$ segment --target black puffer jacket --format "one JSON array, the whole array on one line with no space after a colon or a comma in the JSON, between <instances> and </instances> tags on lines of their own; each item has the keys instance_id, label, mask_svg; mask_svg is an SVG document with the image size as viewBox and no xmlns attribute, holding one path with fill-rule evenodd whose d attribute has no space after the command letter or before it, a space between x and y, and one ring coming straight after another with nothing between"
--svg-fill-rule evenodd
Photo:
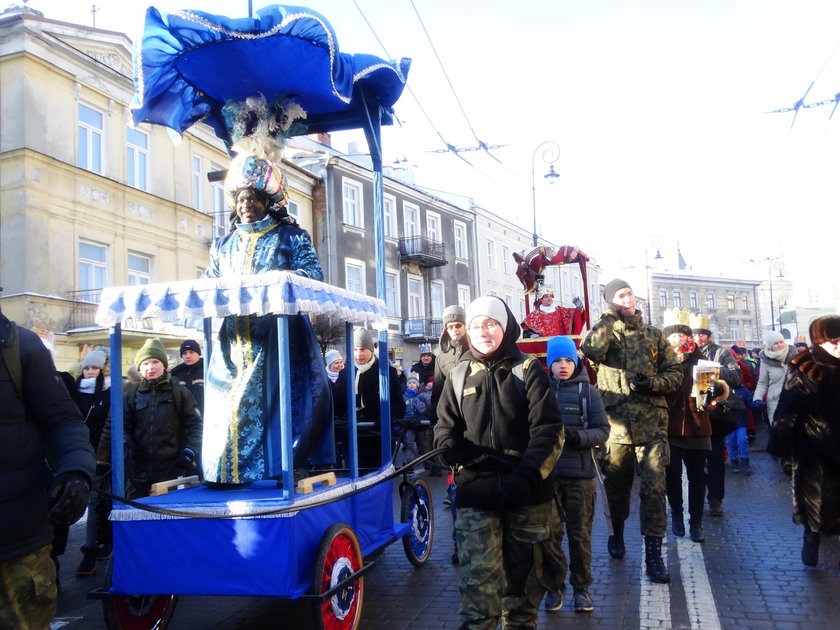
<instances>
[{"instance_id":1,"label":"black puffer jacket","mask_svg":"<svg viewBox=\"0 0 840 630\"><path fill-rule=\"evenodd\" d=\"M28 554L52 542L53 528L47 519L48 509L47 491L52 475L45 462L45 452L54 463L56 475L67 472L77 472L92 482L95 470L95 462L87 431L78 409L55 369L52 359L38 336L30 331L19 328L0 313L0 345L12 348L17 335L22 374L23 403L19 397L5 362L0 359L0 562Z\"/></svg>"},{"instance_id":2,"label":"black puffer jacket","mask_svg":"<svg viewBox=\"0 0 840 630\"><path fill-rule=\"evenodd\" d=\"M110 392L109 379L100 373L97 378L95 391L88 393L79 390L82 377L75 379L71 395L77 405L88 428L90 441L95 451L98 446L102 432L110 412Z\"/></svg>"},{"instance_id":3,"label":"black puffer jacket","mask_svg":"<svg viewBox=\"0 0 840 630\"><path fill-rule=\"evenodd\" d=\"M358 422L374 422L378 428L380 419L379 378L379 366L378 359L375 359L373 365L366 371L358 376L358 389L356 393L357 417ZM405 411L405 404L399 384L396 371L393 366L389 366L390 400L391 419L403 418ZM347 367L339 372L334 391L334 411L337 419L346 419L347 413Z\"/></svg>"},{"instance_id":4,"label":"black puffer jacket","mask_svg":"<svg viewBox=\"0 0 840 630\"><path fill-rule=\"evenodd\" d=\"M522 499L524 504L537 504L550 500L554 492L552 471L563 445L563 428L561 415L547 377L538 360L521 352L515 343L522 329L506 305L508 321L500 348L488 359L470 351L465 353L461 361L469 364L460 405L455 392L452 373L446 382L437 411L439 418L435 430L435 447L448 449L447 459L456 462L457 506L491 510L497 509L500 490L511 475L518 474L530 483L530 493ZM524 387L511 370L518 362L524 362Z\"/></svg>"},{"instance_id":5,"label":"black puffer jacket","mask_svg":"<svg viewBox=\"0 0 840 630\"><path fill-rule=\"evenodd\" d=\"M592 448L605 444L610 434L610 427L603 402L597 389L590 383L588 373L581 359L572 375L568 380L559 381L549 374L550 383L556 394L556 398L562 415L565 437L564 448L554 468L555 476L559 478L590 479L595 477L596 472ZM587 409L586 425L582 414L582 405L584 398Z\"/></svg>"}]
</instances>

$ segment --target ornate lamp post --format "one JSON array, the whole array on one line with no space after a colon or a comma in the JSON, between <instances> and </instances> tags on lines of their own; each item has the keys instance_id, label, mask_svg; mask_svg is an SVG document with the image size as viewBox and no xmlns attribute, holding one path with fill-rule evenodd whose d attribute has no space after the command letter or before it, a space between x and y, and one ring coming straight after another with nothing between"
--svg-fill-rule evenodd
<instances>
[{"instance_id":1,"label":"ornate lamp post","mask_svg":"<svg viewBox=\"0 0 840 630\"><path fill-rule=\"evenodd\" d=\"M537 223L536 200L535 173L535 164L537 154L543 149L541 157L543 163L549 165L549 170L544 176L551 184L560 176L554 169L553 165L559 158L559 146L556 142L548 140L543 142L536 147L532 156L532 198L533 220L533 246L538 247Z\"/></svg>"},{"instance_id":2,"label":"ornate lamp post","mask_svg":"<svg viewBox=\"0 0 840 630\"><path fill-rule=\"evenodd\" d=\"M647 290L647 323L653 326L652 317L652 296L651 292L652 276L652 271L653 267L651 266L648 252L649 248L657 250L653 260L662 260L661 249L663 242L662 236L652 236L645 248L645 266Z\"/></svg>"}]
</instances>

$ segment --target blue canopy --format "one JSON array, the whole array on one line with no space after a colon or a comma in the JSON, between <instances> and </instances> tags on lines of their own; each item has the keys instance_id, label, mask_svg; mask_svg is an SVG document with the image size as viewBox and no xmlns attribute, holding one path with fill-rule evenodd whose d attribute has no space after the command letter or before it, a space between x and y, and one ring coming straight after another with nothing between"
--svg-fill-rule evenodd
<instances>
[{"instance_id":1,"label":"blue canopy","mask_svg":"<svg viewBox=\"0 0 840 630\"><path fill-rule=\"evenodd\" d=\"M228 100L239 101L262 94L270 102L278 98L291 97L307 112L305 133L370 127L372 117L374 126L392 123L392 107L402 93L410 63L408 58L390 62L371 55L341 53L332 26L318 13L304 7L273 5L258 10L255 18L231 18L194 11L178 11L166 14L151 6L147 11L144 31L134 55L135 93L131 107L135 125L143 122L163 125L181 133L199 120L210 125L229 147L232 142L221 111Z\"/></svg>"}]
</instances>

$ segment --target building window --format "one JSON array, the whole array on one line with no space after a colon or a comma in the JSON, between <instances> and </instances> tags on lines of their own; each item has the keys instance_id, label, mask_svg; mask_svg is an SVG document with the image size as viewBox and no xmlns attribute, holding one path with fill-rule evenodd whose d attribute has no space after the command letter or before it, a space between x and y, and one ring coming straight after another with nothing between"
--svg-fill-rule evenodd
<instances>
[{"instance_id":1,"label":"building window","mask_svg":"<svg viewBox=\"0 0 840 630\"><path fill-rule=\"evenodd\" d=\"M143 190L148 190L147 183L148 134L140 130L128 126L127 131L126 166L128 185Z\"/></svg>"},{"instance_id":2,"label":"building window","mask_svg":"<svg viewBox=\"0 0 840 630\"><path fill-rule=\"evenodd\" d=\"M211 183L211 193L213 228L213 238L218 239L224 236L228 230L228 217L229 213L227 208L223 181L215 181ZM224 170L222 167L215 164L211 164L211 169L215 172Z\"/></svg>"},{"instance_id":3,"label":"building window","mask_svg":"<svg viewBox=\"0 0 840 630\"><path fill-rule=\"evenodd\" d=\"M740 339L740 326L736 321L731 324L731 340L735 341Z\"/></svg>"},{"instance_id":4,"label":"building window","mask_svg":"<svg viewBox=\"0 0 840 630\"><path fill-rule=\"evenodd\" d=\"M394 238L398 235L396 205L396 201L395 197L387 195L383 197L384 231L384 236Z\"/></svg>"},{"instance_id":5,"label":"building window","mask_svg":"<svg viewBox=\"0 0 840 630\"><path fill-rule=\"evenodd\" d=\"M742 310L747 311L748 309L748 300L747 296L743 295L745 296L741 296L741 304Z\"/></svg>"},{"instance_id":6,"label":"building window","mask_svg":"<svg viewBox=\"0 0 840 630\"><path fill-rule=\"evenodd\" d=\"M689 297L690 299L690 308L693 309L697 309L698 307L697 296L697 292L695 291L690 291Z\"/></svg>"},{"instance_id":7,"label":"building window","mask_svg":"<svg viewBox=\"0 0 840 630\"><path fill-rule=\"evenodd\" d=\"M365 266L364 262L349 259L345 259L345 288L350 291L362 294L365 294Z\"/></svg>"},{"instance_id":8,"label":"building window","mask_svg":"<svg viewBox=\"0 0 840 630\"><path fill-rule=\"evenodd\" d=\"M202 199L202 161L201 156L193 155L191 161L192 195L193 207L197 210L201 211L203 206Z\"/></svg>"},{"instance_id":9,"label":"building window","mask_svg":"<svg viewBox=\"0 0 840 630\"><path fill-rule=\"evenodd\" d=\"M392 317L400 317L399 284L399 276L397 272L390 271L386 271L385 278L385 297L387 314Z\"/></svg>"},{"instance_id":10,"label":"building window","mask_svg":"<svg viewBox=\"0 0 840 630\"><path fill-rule=\"evenodd\" d=\"M458 285L458 304L461 308L466 309L469 305L471 301L471 294L469 286L463 285Z\"/></svg>"},{"instance_id":11,"label":"building window","mask_svg":"<svg viewBox=\"0 0 840 630\"><path fill-rule=\"evenodd\" d=\"M502 256L502 261L503 273L510 274L510 266L511 256L509 247L503 245L501 250Z\"/></svg>"},{"instance_id":12,"label":"building window","mask_svg":"<svg viewBox=\"0 0 840 630\"><path fill-rule=\"evenodd\" d=\"M706 298L706 305L707 307L710 311L715 309L715 300L714 293L710 292L708 292Z\"/></svg>"},{"instance_id":13,"label":"building window","mask_svg":"<svg viewBox=\"0 0 840 630\"><path fill-rule=\"evenodd\" d=\"M660 307L664 308L668 308L668 294L666 289L663 288L659 290L659 295Z\"/></svg>"},{"instance_id":14,"label":"building window","mask_svg":"<svg viewBox=\"0 0 840 630\"><path fill-rule=\"evenodd\" d=\"M433 319L440 320L445 307L444 300L444 283L441 281L433 281L430 285L430 317Z\"/></svg>"},{"instance_id":15,"label":"building window","mask_svg":"<svg viewBox=\"0 0 840 630\"><path fill-rule=\"evenodd\" d=\"M129 253L127 256L127 285L134 286L150 284L151 280L151 260L148 256Z\"/></svg>"},{"instance_id":16,"label":"building window","mask_svg":"<svg viewBox=\"0 0 840 630\"><path fill-rule=\"evenodd\" d=\"M487 247L488 267L494 270L496 269L496 257L495 242L488 239L487 243Z\"/></svg>"},{"instance_id":17,"label":"building window","mask_svg":"<svg viewBox=\"0 0 840 630\"><path fill-rule=\"evenodd\" d=\"M496 283L489 282L488 285L488 294L491 296L497 296L499 295L498 284Z\"/></svg>"},{"instance_id":18,"label":"building window","mask_svg":"<svg viewBox=\"0 0 840 630\"><path fill-rule=\"evenodd\" d=\"M426 234L429 239L436 242L441 242L441 220L438 214L426 211Z\"/></svg>"},{"instance_id":19,"label":"building window","mask_svg":"<svg viewBox=\"0 0 840 630\"><path fill-rule=\"evenodd\" d=\"M107 246L83 241L79 241L79 289L85 293L80 298L85 301L98 302L101 290L106 286L107 278Z\"/></svg>"},{"instance_id":20,"label":"building window","mask_svg":"<svg viewBox=\"0 0 840 630\"><path fill-rule=\"evenodd\" d=\"M468 259L467 235L466 224L456 221L453 224L454 235L455 257L461 259Z\"/></svg>"},{"instance_id":21,"label":"building window","mask_svg":"<svg viewBox=\"0 0 840 630\"><path fill-rule=\"evenodd\" d=\"M727 295L727 307L729 311L734 311L735 309L735 296L731 294Z\"/></svg>"},{"instance_id":22,"label":"building window","mask_svg":"<svg viewBox=\"0 0 840 630\"><path fill-rule=\"evenodd\" d=\"M343 223L360 228L364 227L363 207L362 198L362 188L359 183L344 179L342 187Z\"/></svg>"},{"instance_id":23,"label":"building window","mask_svg":"<svg viewBox=\"0 0 840 630\"><path fill-rule=\"evenodd\" d=\"M78 143L77 166L102 175L103 122L104 118L103 113L80 103L78 109Z\"/></svg>"},{"instance_id":24,"label":"building window","mask_svg":"<svg viewBox=\"0 0 840 630\"><path fill-rule=\"evenodd\" d=\"M419 220L419 207L403 202L403 209L404 235L407 237L412 237L420 235Z\"/></svg>"},{"instance_id":25,"label":"building window","mask_svg":"<svg viewBox=\"0 0 840 630\"><path fill-rule=\"evenodd\" d=\"M749 323L745 323L744 326L744 339L746 340L750 340L752 336L751 326Z\"/></svg>"},{"instance_id":26,"label":"building window","mask_svg":"<svg viewBox=\"0 0 840 630\"><path fill-rule=\"evenodd\" d=\"M673 306L679 308L682 306L681 291L679 290L674 290L673 293Z\"/></svg>"},{"instance_id":27,"label":"building window","mask_svg":"<svg viewBox=\"0 0 840 630\"><path fill-rule=\"evenodd\" d=\"M300 205L297 201L287 200L287 210L288 214L292 217L299 223L300 221Z\"/></svg>"},{"instance_id":28,"label":"building window","mask_svg":"<svg viewBox=\"0 0 840 630\"><path fill-rule=\"evenodd\" d=\"M420 277L409 275L407 279L408 303L409 318L419 318L424 317L424 308L422 279Z\"/></svg>"},{"instance_id":29,"label":"building window","mask_svg":"<svg viewBox=\"0 0 840 630\"><path fill-rule=\"evenodd\" d=\"M196 269L196 273L195 278L198 279L202 278L204 274L205 270L205 268L201 267L197 267Z\"/></svg>"}]
</instances>

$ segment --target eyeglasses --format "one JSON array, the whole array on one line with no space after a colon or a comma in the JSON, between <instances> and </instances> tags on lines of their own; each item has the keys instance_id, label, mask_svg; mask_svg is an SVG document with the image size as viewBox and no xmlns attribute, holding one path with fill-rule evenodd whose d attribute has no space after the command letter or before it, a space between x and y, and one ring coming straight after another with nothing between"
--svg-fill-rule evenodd
<instances>
[{"instance_id":1,"label":"eyeglasses","mask_svg":"<svg viewBox=\"0 0 840 630\"><path fill-rule=\"evenodd\" d=\"M489 321L482 325L472 325L469 327L469 331L477 333L482 330L488 332L492 332L496 330L496 328L500 327L499 323L495 321Z\"/></svg>"}]
</instances>

